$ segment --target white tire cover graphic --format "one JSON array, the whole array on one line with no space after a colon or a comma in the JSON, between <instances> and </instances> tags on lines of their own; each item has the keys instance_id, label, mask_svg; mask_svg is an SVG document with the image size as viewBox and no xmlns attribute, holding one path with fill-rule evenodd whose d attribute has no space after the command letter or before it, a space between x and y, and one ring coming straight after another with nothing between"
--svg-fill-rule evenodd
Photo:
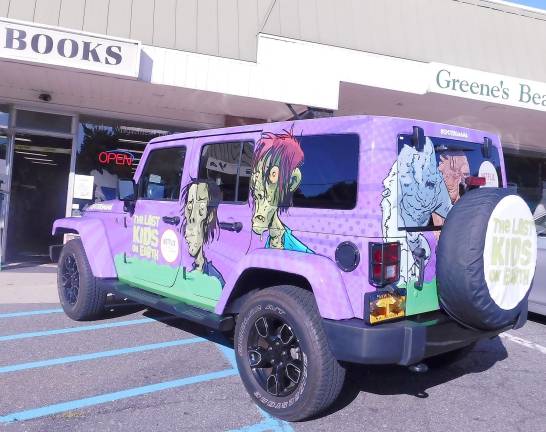
<instances>
[{"instance_id":1,"label":"white tire cover graphic","mask_svg":"<svg viewBox=\"0 0 546 432\"><path fill-rule=\"evenodd\" d=\"M534 221L529 208L521 197L514 195L510 195L503 198L494 209L490 217L486 233L484 253L484 275L491 297L498 306L505 310L510 310L516 307L527 294L534 276L537 250L537 237Z\"/></svg>"},{"instance_id":2,"label":"white tire cover graphic","mask_svg":"<svg viewBox=\"0 0 546 432\"><path fill-rule=\"evenodd\" d=\"M453 207L446 219L440 237L436 253L437 286L441 306L451 317L460 323L472 328L484 330L496 330L513 326L520 316L527 312L527 298L535 272L537 243L535 225L529 208L521 198L502 188L485 187L468 191Z\"/></svg>"}]
</instances>

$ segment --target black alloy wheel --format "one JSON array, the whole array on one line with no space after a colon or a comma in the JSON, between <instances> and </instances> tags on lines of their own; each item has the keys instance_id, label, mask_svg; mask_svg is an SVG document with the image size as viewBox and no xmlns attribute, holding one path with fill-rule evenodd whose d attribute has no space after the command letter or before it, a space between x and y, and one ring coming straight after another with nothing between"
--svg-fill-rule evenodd
<instances>
[{"instance_id":1,"label":"black alloy wheel","mask_svg":"<svg viewBox=\"0 0 546 432\"><path fill-rule=\"evenodd\" d=\"M75 256L72 254L67 254L64 258L62 262L61 277L61 282L65 297L67 301L70 305L75 305L77 301L78 297L80 280L79 274L78 267Z\"/></svg>"},{"instance_id":2,"label":"black alloy wheel","mask_svg":"<svg viewBox=\"0 0 546 432\"><path fill-rule=\"evenodd\" d=\"M234 336L235 355L241 379L247 391L259 408L278 418L289 421L299 421L315 416L330 406L338 396L342 388L346 371L333 355L323 328L322 320L312 291L289 285L280 285L256 291L247 296L239 311Z\"/></svg>"},{"instance_id":3,"label":"black alloy wheel","mask_svg":"<svg viewBox=\"0 0 546 432\"><path fill-rule=\"evenodd\" d=\"M303 353L298 339L292 327L281 318L270 314L266 314L257 318L250 330L247 347L249 364L255 378L262 388L273 396L284 397L293 393L299 384L303 368Z\"/></svg>"},{"instance_id":4,"label":"black alloy wheel","mask_svg":"<svg viewBox=\"0 0 546 432\"><path fill-rule=\"evenodd\" d=\"M99 318L103 314L107 296L107 292L101 288L94 276L87 257L86 251L80 238L76 238L69 241L64 245L58 260L57 279L57 284L59 299L65 313L71 318L78 321L89 320Z\"/></svg>"}]
</instances>

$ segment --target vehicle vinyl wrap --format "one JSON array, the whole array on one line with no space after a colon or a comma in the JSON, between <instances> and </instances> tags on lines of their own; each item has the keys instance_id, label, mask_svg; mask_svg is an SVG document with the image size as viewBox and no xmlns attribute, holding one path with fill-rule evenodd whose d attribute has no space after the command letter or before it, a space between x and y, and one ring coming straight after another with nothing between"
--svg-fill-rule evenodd
<instances>
[{"instance_id":1,"label":"vehicle vinyl wrap","mask_svg":"<svg viewBox=\"0 0 546 432\"><path fill-rule=\"evenodd\" d=\"M425 127L425 142L422 150L417 150L412 143L411 135L400 133L397 140L398 146L398 155L383 182L384 188L382 200L382 223L384 240L389 241L398 238L401 244L401 258L400 281L398 285L407 289L406 314L411 315L439 309L436 275L436 248L441 233L440 229L453 206L458 202L465 189L465 180L471 176L484 176L486 180L485 187L498 187L502 169L502 157L498 148L492 148L490 160L484 160L480 143L484 137L478 138L475 133L466 130L455 134L448 129L440 129L440 137ZM425 269L423 287L415 287L420 271L417 255L418 250L425 253ZM443 137L453 135L466 140L463 141Z\"/></svg>"},{"instance_id":2,"label":"vehicle vinyl wrap","mask_svg":"<svg viewBox=\"0 0 546 432\"><path fill-rule=\"evenodd\" d=\"M148 218L142 221L124 212L88 211L83 218L101 219L107 233L107 241L119 278L135 286L221 313L225 310L236 282L250 266L291 271L310 280L321 316L333 319L362 318L364 313L364 293L377 290L368 281L368 242L373 241L399 241L402 245L402 270L400 283L408 288L407 313L411 314L438 308L435 267L439 231L428 230L436 217L443 218L454 202L448 180L456 170L465 172L465 163L457 152L442 154L436 153L434 139L451 136L444 132L453 130L467 142L482 143L484 132L413 120L364 116L353 116L276 123L259 126L264 129L256 132L256 125L214 130L214 137L208 138L203 132L181 134L155 139L145 150L142 161L155 149L184 145L188 147L179 200L168 203L148 200L143 208L138 200L136 216ZM224 141L248 140L252 132L254 155L249 176L250 190L247 202L229 203L219 200L212 185L198 178L201 149L202 145ZM357 165L358 176L353 187L359 192L352 208L305 208L292 205L303 189L315 187L306 177L318 172L328 172L341 149L339 145L355 145L355 156L350 159ZM343 272L334 264L337 245L349 241L357 246L361 261L353 271ZM420 155L398 143L400 134L411 134L414 125L422 127L428 139L425 151ZM320 136L333 142L331 156L318 159L306 158L305 139ZM408 190L421 199L432 184L435 191L421 214L412 214L403 197ZM413 289L417 274L412 252L417 246L427 250L423 289ZM494 148L498 150L498 178L504 183L504 168L498 138L491 136ZM241 222L241 233L221 229L224 223ZM406 181L412 168L422 175L417 182ZM164 216L181 218L176 226L163 223ZM222 160L216 155L206 166L221 165ZM338 136L350 136L349 144L337 143ZM144 169L140 163L134 176L137 183ZM402 225L414 222L419 230L408 230ZM470 169L479 172L474 160L469 160ZM137 224L150 234L135 233ZM409 161L417 157L419 166L408 166ZM99 259L93 252L88 252L90 262ZM133 269L138 267L141 277L136 277ZM332 184L324 193L334 193ZM232 161L226 161L226 167L232 167ZM181 251L176 257L176 243Z\"/></svg>"}]
</instances>

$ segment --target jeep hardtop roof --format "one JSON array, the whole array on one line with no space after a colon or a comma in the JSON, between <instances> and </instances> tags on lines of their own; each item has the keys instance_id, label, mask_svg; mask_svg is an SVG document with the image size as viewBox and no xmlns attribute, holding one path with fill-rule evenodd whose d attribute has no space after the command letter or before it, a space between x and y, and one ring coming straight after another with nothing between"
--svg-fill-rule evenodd
<instances>
[{"instance_id":1,"label":"jeep hardtop roof","mask_svg":"<svg viewBox=\"0 0 546 432\"><path fill-rule=\"evenodd\" d=\"M444 123L428 121L410 118L387 116L357 115L351 116L326 117L315 119L298 119L275 122L229 127L199 130L195 131L171 134L155 138L150 141L149 145L155 145L172 141L184 139L210 137L221 135L261 132L265 129L286 128L290 128L294 123L305 122L333 122L337 121L344 122L348 119L359 119L364 121L381 120L402 120L410 122L415 122L421 125L428 124L438 126L444 126L448 128L455 128L466 131L476 133L483 133L489 135L496 135L496 134L472 128Z\"/></svg>"}]
</instances>

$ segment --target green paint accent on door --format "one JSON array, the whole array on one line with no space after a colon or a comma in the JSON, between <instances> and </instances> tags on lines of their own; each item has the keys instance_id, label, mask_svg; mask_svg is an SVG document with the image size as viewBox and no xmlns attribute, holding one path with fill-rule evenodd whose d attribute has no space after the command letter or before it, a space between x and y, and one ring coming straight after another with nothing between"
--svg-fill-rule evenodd
<instances>
[{"instance_id":1,"label":"green paint accent on door","mask_svg":"<svg viewBox=\"0 0 546 432\"><path fill-rule=\"evenodd\" d=\"M119 281L129 285L170 298L181 301L190 305L213 311L221 294L222 288L220 281L216 277L204 274L198 271L185 272L179 271L175 282L172 287L166 287L162 285L140 279L135 279L134 274L128 266L138 266L140 275L145 272L150 276L147 278L151 280L156 278L161 281L166 273L172 274L172 268L167 265L162 265L146 260L131 257L130 264L125 264L123 254L117 254L114 259Z\"/></svg>"},{"instance_id":2,"label":"green paint accent on door","mask_svg":"<svg viewBox=\"0 0 546 432\"><path fill-rule=\"evenodd\" d=\"M411 281L406 284L407 295L406 302L406 315L409 316L432 311L439 309L439 303L437 291L436 277L432 281L424 282L422 288L418 288L414 287L415 281Z\"/></svg>"}]
</instances>

